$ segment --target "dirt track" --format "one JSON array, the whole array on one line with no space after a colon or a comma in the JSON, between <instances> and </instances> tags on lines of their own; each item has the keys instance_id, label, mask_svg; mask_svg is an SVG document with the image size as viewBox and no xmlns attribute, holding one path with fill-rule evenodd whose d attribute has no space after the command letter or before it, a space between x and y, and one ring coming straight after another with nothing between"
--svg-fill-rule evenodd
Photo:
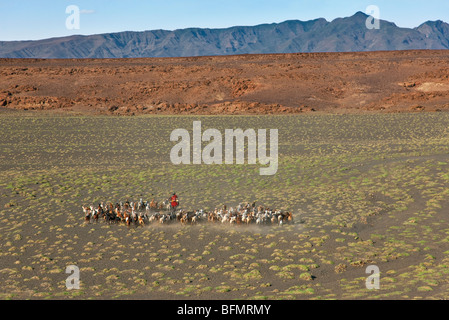
<instances>
[{"instance_id":1,"label":"dirt track","mask_svg":"<svg viewBox=\"0 0 449 320\"><path fill-rule=\"evenodd\" d=\"M0 59L0 109L43 110L55 110L72 113L117 114L124 115L145 114L274 114L312 112L347 113L382 110L386 112L442 111L449 110L449 51L398 51L394 52L256 55L179 58L114 59L96 60L30 60Z\"/></svg>"}]
</instances>

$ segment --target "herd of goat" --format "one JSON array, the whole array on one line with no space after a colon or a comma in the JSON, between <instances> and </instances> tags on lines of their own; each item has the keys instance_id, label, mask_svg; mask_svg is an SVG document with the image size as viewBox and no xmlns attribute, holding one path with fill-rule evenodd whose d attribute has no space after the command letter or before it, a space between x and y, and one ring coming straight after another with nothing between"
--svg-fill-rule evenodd
<instances>
[{"instance_id":1,"label":"herd of goat","mask_svg":"<svg viewBox=\"0 0 449 320\"><path fill-rule=\"evenodd\" d=\"M260 206L256 207L254 203L239 204L236 208L223 206L222 208L207 212L203 210L187 211L171 207L170 202L167 200L159 204L153 200L150 202L144 202L141 198L139 202L133 202L117 203L114 205L111 203L106 204L102 203L96 207L92 206L82 206L86 223L97 222L101 219L110 224L117 224L122 223L128 226L134 225L138 225L142 226L153 223L166 224L177 222L183 224L195 224L206 222L228 224L244 224L248 225L254 223L258 225L282 225L288 223L293 223L293 217L292 213L281 210L273 210Z\"/></svg>"}]
</instances>

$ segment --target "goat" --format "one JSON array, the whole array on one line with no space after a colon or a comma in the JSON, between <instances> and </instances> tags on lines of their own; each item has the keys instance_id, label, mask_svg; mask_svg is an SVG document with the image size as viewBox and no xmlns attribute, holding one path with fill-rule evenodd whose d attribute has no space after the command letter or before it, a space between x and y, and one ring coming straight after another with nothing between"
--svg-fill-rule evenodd
<instances>
[{"instance_id":1,"label":"goat","mask_svg":"<svg viewBox=\"0 0 449 320\"><path fill-rule=\"evenodd\" d=\"M99 218L98 210L94 210L93 213L93 220L96 222L98 222L98 216Z\"/></svg>"},{"instance_id":2,"label":"goat","mask_svg":"<svg viewBox=\"0 0 449 320\"><path fill-rule=\"evenodd\" d=\"M158 210L158 204L153 198L150 203L140 198L140 202L129 202L128 200L124 203L121 202L114 205L110 202L105 203L101 202L95 209L94 206L82 206L86 223L97 222L101 216L107 223L118 223L122 221L129 226L134 222L137 225L143 225L157 221L162 224L166 224L175 221L179 221L182 225L189 224L194 225L200 223L203 219L213 223L217 220L223 224L226 223L239 225L244 224L248 225L255 222L258 225L276 224L280 226L293 222L293 217L292 213L281 210L273 210L267 207L259 206L256 208L254 203L240 203L235 207L228 207L224 205L220 208L216 208L212 211L198 210L187 212L181 209L176 211L172 208L169 200L165 200L161 202ZM156 210L152 213L152 209ZM162 214L162 210L166 211Z\"/></svg>"},{"instance_id":3,"label":"goat","mask_svg":"<svg viewBox=\"0 0 449 320\"><path fill-rule=\"evenodd\" d=\"M293 216L291 212L287 212L287 220L290 224L291 223L293 222Z\"/></svg>"},{"instance_id":4,"label":"goat","mask_svg":"<svg viewBox=\"0 0 449 320\"><path fill-rule=\"evenodd\" d=\"M90 222L91 214L90 208L83 206L83 210L85 215L85 222Z\"/></svg>"},{"instance_id":5,"label":"goat","mask_svg":"<svg viewBox=\"0 0 449 320\"><path fill-rule=\"evenodd\" d=\"M138 219L139 225L143 226L145 223L145 221L143 215L139 215L139 219L138 217L139 221Z\"/></svg>"},{"instance_id":6,"label":"goat","mask_svg":"<svg viewBox=\"0 0 449 320\"><path fill-rule=\"evenodd\" d=\"M229 216L227 213L223 218L222 216L221 222L224 223L228 221L229 220Z\"/></svg>"},{"instance_id":7,"label":"goat","mask_svg":"<svg viewBox=\"0 0 449 320\"><path fill-rule=\"evenodd\" d=\"M149 223L151 223L157 220L157 219L156 215L152 215L149 219Z\"/></svg>"}]
</instances>

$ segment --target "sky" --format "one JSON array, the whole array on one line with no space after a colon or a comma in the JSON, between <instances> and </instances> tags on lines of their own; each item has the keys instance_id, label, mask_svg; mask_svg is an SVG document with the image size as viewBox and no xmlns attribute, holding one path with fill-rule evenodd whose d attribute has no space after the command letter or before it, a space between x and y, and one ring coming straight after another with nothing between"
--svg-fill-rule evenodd
<instances>
[{"instance_id":1,"label":"sky","mask_svg":"<svg viewBox=\"0 0 449 320\"><path fill-rule=\"evenodd\" d=\"M278 23L287 20L310 20L322 17L331 22L335 18L352 16L358 11L366 12L368 6L375 5L380 9L380 19L391 21L402 27L413 28L428 20L442 20L449 23L449 0L306 0L157 0L10 0L0 0L0 41L25 40L34 40L78 34L85 35L126 31L141 31L159 29L172 30L191 27L212 28L224 28L234 26L250 26L265 23ZM66 8L70 5L76 5L80 10L79 29L67 28L66 20L72 17L70 12L66 14Z\"/></svg>"}]
</instances>

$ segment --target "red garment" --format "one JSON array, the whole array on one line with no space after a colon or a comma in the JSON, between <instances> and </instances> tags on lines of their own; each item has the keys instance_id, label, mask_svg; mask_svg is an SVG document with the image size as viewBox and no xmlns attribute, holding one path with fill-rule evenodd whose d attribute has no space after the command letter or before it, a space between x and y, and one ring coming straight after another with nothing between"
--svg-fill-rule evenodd
<instances>
[{"instance_id":1,"label":"red garment","mask_svg":"<svg viewBox=\"0 0 449 320\"><path fill-rule=\"evenodd\" d=\"M177 195L173 195L170 200L171 202L171 206L174 208L178 206L179 204L178 197Z\"/></svg>"}]
</instances>

